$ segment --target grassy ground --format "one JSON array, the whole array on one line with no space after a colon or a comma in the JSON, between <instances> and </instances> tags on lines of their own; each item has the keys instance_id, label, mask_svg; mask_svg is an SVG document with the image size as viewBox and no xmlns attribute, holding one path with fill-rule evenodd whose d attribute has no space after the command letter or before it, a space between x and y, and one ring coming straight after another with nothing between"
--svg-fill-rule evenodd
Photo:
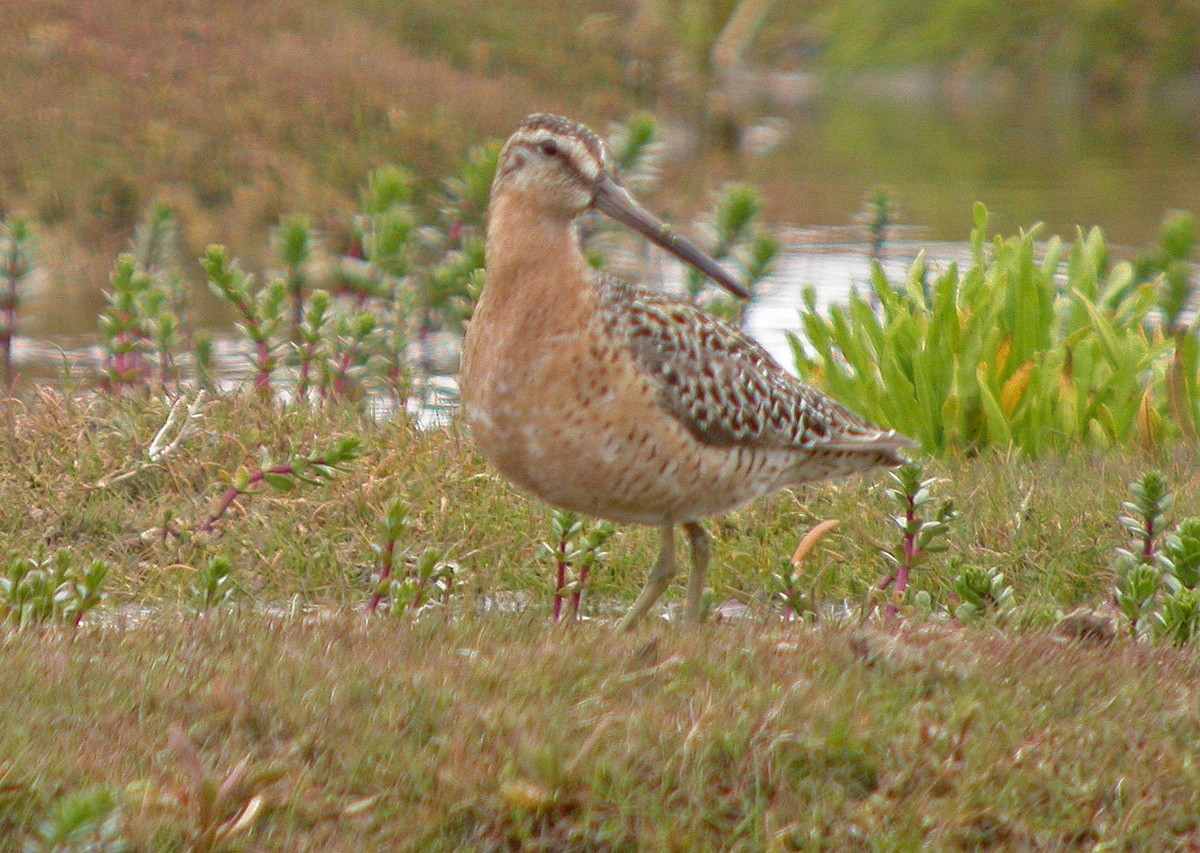
<instances>
[{"instance_id":1,"label":"grassy ground","mask_svg":"<svg viewBox=\"0 0 1200 853\"><path fill-rule=\"evenodd\" d=\"M253 850L428 849L1078 849L1171 849L1195 844L1198 836L1197 667L1194 655L1121 644L1102 648L1066 644L1049 635L1014 636L917 624L893 634L834 626L811 630L748 624L618 638L596 624L552 631L541 618L499 617L408 625L343 613L323 621L228 613L212 620L161 616L135 630L85 629L73 638L24 633L5 640L6 688L0 702L0 828L20 828L65 789L113 783L123 791L126 836L141 849L179 849L198 821L185 805L191 788L186 761L169 747L171 725L186 731L209 778L218 783L249 755L248 780L229 798L230 815L260 795L266 806L243 837Z\"/></svg>"},{"instance_id":2,"label":"grassy ground","mask_svg":"<svg viewBox=\"0 0 1200 853\"><path fill-rule=\"evenodd\" d=\"M245 578L248 593L267 602L298 596L328 604L354 604L368 595L374 543L383 537L383 508L398 498L409 508L414 525L400 545L413 551L440 548L461 564L474 596L514 589L548 601L547 566L535 550L550 533L550 509L511 490L476 457L460 429L420 432L404 419L373 421L350 406L314 412L263 405L247 395L207 403L196 435L165 461L110 486L103 483L137 466L167 414L160 400L115 403L45 391L9 413L9 428L0 431L0 533L10 553L28 555L45 546L111 561L110 589L118 599L170 606L184 602L194 569L213 556L228 556ZM951 527L949 555L1003 569L1024 603L1039 611L1101 600L1109 593L1113 549L1127 542L1116 521L1130 481L1151 466L1166 472L1177 495L1174 519L1200 514L1200 480L1190 460L1126 453L1079 453L1036 460L987 453L928 463L926 474L941 478L935 493L954 500L962 515ZM830 517L843 520L810 562L825 597L857 599L880 577L879 544L897 544L880 475L782 493L712 523L718 550L711 578L721 600L763 597L764 580L814 523ZM349 471L323 486L249 496L235 507L213 535L192 532L215 508L235 467L258 465L264 448L274 463L328 446L350 433L363 438L364 455ZM657 551L657 531L625 527L612 542L610 563L596 578L598 597L632 598ZM944 600L944 579L933 570L914 577L917 586ZM180 535L158 536L165 524Z\"/></svg>"},{"instance_id":3,"label":"grassy ground","mask_svg":"<svg viewBox=\"0 0 1200 853\"><path fill-rule=\"evenodd\" d=\"M1071 641L1055 633L1055 614L1082 604L1106 609L1124 485L1149 466L1167 471L1178 496L1172 519L1200 513L1200 480L1190 462L1119 452L1031 460L987 454L928 465L963 513L952 529L950 555L1003 568L1022 608L1008 628L970 628L908 614L896 631L856 619L785 625L766 602L767 577L817 518L843 520L804 570L825 601L860 602L882 571L877 544L893 541L879 480L867 478L776 497L714 523L716 599L750 602L750 618L691 631L649 623L632 637L616 638L605 620L556 629L549 625L551 568L535 551L549 531L549 510L516 494L489 473L456 429L421 434L401 419L375 423L348 408L310 414L234 397L209 404L197 433L174 456L112 486L101 482L134 467L166 414L154 400L117 404L47 392L9 410L0 438L0 532L10 559L65 548L78 560L107 559L111 597L73 633L39 629L0 634L6 674L0 697L0 839L0 849L29 836L66 794L112 785L121 804L120 832L140 849L183 849L191 834L249 808L239 838L253 849L633 849L767 849L1067 848L1168 849L1197 844L1197 654L1116 640L1108 645ZM363 615L385 505L403 498L415 522L401 546L446 548L462 567L463 587L449 608L416 621ZM225 486L220 473L256 463L262 446L278 461L354 433L364 440L363 458L327 485L245 498L211 535L189 532L212 511ZM625 527L596 578L593 612L604 614L632 599L655 552L655 534ZM230 558L240 590L235 607L192 616L193 578L212 555ZM216 786L248 755L245 773L207 823L195 805L205 774ZM946 603L950 578L939 561L915 575L914 585ZM521 613L498 613L485 607L496 599L526 605ZM180 535L155 535L166 523Z\"/></svg>"}]
</instances>

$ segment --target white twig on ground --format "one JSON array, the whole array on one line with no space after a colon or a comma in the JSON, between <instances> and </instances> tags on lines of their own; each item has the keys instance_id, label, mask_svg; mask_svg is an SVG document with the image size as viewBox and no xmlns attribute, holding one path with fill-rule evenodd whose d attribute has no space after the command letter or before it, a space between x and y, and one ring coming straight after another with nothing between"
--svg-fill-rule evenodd
<instances>
[{"instance_id":1,"label":"white twig on ground","mask_svg":"<svg viewBox=\"0 0 1200 853\"><path fill-rule=\"evenodd\" d=\"M133 467L115 475L103 478L94 484L93 488L102 489L130 479L150 468L159 465L174 454L197 430L197 424L203 415L203 406L207 399L206 391L201 389L191 401L186 395L181 395L175 399L163 424L157 432L146 450L145 457Z\"/></svg>"}]
</instances>

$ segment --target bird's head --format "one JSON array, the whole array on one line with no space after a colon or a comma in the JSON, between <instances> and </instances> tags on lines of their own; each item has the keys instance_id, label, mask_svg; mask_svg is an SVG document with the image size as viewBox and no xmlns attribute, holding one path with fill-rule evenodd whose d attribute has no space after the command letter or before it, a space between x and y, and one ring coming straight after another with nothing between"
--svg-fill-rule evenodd
<instances>
[{"instance_id":1,"label":"bird's head","mask_svg":"<svg viewBox=\"0 0 1200 853\"><path fill-rule=\"evenodd\" d=\"M674 232L658 218L644 209L620 183L611 164L603 141L587 127L563 117L547 114L537 114L527 117L506 142L499 159L492 192L494 198L503 193L520 193L525 204L537 205L547 214L571 220L593 207L626 225L696 269L735 296L748 299L748 293L719 263L697 246Z\"/></svg>"}]
</instances>

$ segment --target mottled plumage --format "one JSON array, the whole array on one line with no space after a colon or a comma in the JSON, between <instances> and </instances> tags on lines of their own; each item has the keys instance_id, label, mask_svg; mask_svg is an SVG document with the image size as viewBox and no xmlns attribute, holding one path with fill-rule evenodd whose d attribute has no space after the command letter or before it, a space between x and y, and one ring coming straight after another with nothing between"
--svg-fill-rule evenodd
<instances>
[{"instance_id":1,"label":"mottled plumage","mask_svg":"<svg viewBox=\"0 0 1200 853\"><path fill-rule=\"evenodd\" d=\"M883 437L882 449L895 449L894 437L865 422L843 406L807 386L779 366L764 348L737 330L686 301L664 293L637 288L607 276L598 276L597 285L602 296L603 318L613 339L625 344L644 373L658 380L662 406L678 419L696 439L710 446L801 450L832 449L859 450Z\"/></svg>"},{"instance_id":2,"label":"mottled plumage","mask_svg":"<svg viewBox=\"0 0 1200 853\"><path fill-rule=\"evenodd\" d=\"M533 116L514 133L502 152L492 193L487 238L487 283L467 333L461 381L463 404L478 449L511 482L557 506L618 521L659 525L664 543L648 585L621 625L629 627L656 602L675 571L673 527L683 524L693 549L693 570L688 586L687 617L699 620L709 539L698 520L728 511L781 488L901 461L908 439L873 426L784 371L759 344L682 299L633 286L589 268L583 256L573 221L593 206L629 225L734 293L744 295L737 283L713 260L644 211L614 179L601 140L585 128L558 116Z\"/></svg>"}]
</instances>

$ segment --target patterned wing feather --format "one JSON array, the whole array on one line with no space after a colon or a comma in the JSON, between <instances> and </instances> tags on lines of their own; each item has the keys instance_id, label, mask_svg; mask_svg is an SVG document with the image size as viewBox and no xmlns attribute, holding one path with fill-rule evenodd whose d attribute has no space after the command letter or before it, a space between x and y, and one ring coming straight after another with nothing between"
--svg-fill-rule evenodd
<instances>
[{"instance_id":1,"label":"patterned wing feather","mask_svg":"<svg viewBox=\"0 0 1200 853\"><path fill-rule=\"evenodd\" d=\"M820 449L835 452L867 451L881 455L880 461L898 462L907 439L875 427L825 395L809 387L781 368L762 347L740 332L685 301L606 279L602 285L609 328L628 346L643 372L659 385L661 403L701 442L714 446L735 446L790 449Z\"/></svg>"}]
</instances>

